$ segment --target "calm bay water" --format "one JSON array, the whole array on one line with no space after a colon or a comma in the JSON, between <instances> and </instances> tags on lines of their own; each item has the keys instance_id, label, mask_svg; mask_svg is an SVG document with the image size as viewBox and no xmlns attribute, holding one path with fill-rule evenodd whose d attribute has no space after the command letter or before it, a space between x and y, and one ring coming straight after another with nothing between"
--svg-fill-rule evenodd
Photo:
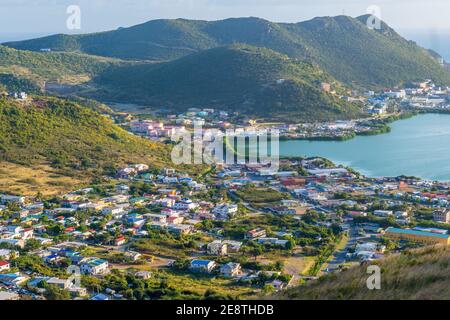
<instances>
[{"instance_id":1,"label":"calm bay water","mask_svg":"<svg viewBox=\"0 0 450 320\"><path fill-rule=\"evenodd\" d=\"M340 142L330 141L310 141L296 140L280 142L280 156L321 156L329 159L338 164L349 166L368 176L374 177L406 175L436 180L450 181L450 115L440 114L424 114L405 120L401 120L391 124L392 131L387 134L372 136L359 136L354 139Z\"/></svg>"}]
</instances>

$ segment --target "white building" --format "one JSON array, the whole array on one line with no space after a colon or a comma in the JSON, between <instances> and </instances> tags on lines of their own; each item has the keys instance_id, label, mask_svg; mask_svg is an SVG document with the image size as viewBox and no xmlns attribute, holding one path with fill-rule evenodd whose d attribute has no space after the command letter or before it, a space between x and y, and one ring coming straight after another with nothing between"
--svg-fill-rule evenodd
<instances>
[{"instance_id":1,"label":"white building","mask_svg":"<svg viewBox=\"0 0 450 320\"><path fill-rule=\"evenodd\" d=\"M393 215L394 214L393 211L385 210L375 210L374 213L374 215L381 217L388 217Z\"/></svg>"},{"instance_id":2,"label":"white building","mask_svg":"<svg viewBox=\"0 0 450 320\"><path fill-rule=\"evenodd\" d=\"M212 242L207 245L207 253L210 255L223 256L227 255L228 251L227 252L228 246L228 245L219 240L217 240Z\"/></svg>"},{"instance_id":3,"label":"white building","mask_svg":"<svg viewBox=\"0 0 450 320\"><path fill-rule=\"evenodd\" d=\"M217 215L224 217L232 217L236 215L238 211L238 206L235 204L222 204L215 207L212 212Z\"/></svg>"},{"instance_id":4,"label":"white building","mask_svg":"<svg viewBox=\"0 0 450 320\"><path fill-rule=\"evenodd\" d=\"M198 207L198 204L197 204L193 202L189 199L183 199L180 201L175 203L175 204L172 209L186 211L194 209Z\"/></svg>"},{"instance_id":5,"label":"white building","mask_svg":"<svg viewBox=\"0 0 450 320\"><path fill-rule=\"evenodd\" d=\"M220 271L220 273L224 276L229 277L233 277L238 276L241 272L241 265L238 263L236 263L230 262L226 264L221 266Z\"/></svg>"},{"instance_id":6,"label":"white building","mask_svg":"<svg viewBox=\"0 0 450 320\"><path fill-rule=\"evenodd\" d=\"M399 90L401 91L396 91L386 92L385 95L390 98L397 99L401 99L406 97L406 91L404 90Z\"/></svg>"},{"instance_id":7,"label":"white building","mask_svg":"<svg viewBox=\"0 0 450 320\"><path fill-rule=\"evenodd\" d=\"M206 260L200 260L194 259L196 260L192 260L190 266L191 271L198 272L200 272L211 273L216 266L216 264L214 261Z\"/></svg>"},{"instance_id":8,"label":"white building","mask_svg":"<svg viewBox=\"0 0 450 320\"><path fill-rule=\"evenodd\" d=\"M102 209L102 214L106 215L110 214L114 217L119 217L124 215L125 213L124 207L119 206L117 207L109 207Z\"/></svg>"},{"instance_id":9,"label":"white building","mask_svg":"<svg viewBox=\"0 0 450 320\"><path fill-rule=\"evenodd\" d=\"M82 260L80 265L81 271L84 274L95 275L99 275L107 273L109 269L109 265L108 261L102 259L96 258L87 258L83 260Z\"/></svg>"}]
</instances>

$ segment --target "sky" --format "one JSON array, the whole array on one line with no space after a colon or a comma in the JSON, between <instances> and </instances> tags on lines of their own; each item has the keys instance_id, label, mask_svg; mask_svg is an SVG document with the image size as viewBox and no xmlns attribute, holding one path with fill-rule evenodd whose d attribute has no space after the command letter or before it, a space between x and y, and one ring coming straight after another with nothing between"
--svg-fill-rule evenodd
<instances>
[{"instance_id":1,"label":"sky","mask_svg":"<svg viewBox=\"0 0 450 320\"><path fill-rule=\"evenodd\" d=\"M378 7L376 14L404 36L434 49L448 50L450 59L450 46L445 39L450 39L450 21L448 17L450 10L450 1L446 0L285 0L0 0L0 41L4 41L57 33L85 33L109 30L133 25L154 19L167 18L181 18L211 20L217 20L232 17L241 17L254 16L277 22L298 22L320 16L333 16L343 14L354 16L366 14L369 8ZM67 28L67 20L69 16L66 11L69 5L78 5L81 11L80 28L74 31Z\"/></svg>"}]
</instances>

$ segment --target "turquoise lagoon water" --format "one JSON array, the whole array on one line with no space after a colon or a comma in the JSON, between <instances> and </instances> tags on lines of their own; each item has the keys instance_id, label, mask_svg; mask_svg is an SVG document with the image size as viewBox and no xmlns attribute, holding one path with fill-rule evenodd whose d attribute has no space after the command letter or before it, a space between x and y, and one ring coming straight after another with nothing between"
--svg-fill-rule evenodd
<instances>
[{"instance_id":1,"label":"turquoise lagoon water","mask_svg":"<svg viewBox=\"0 0 450 320\"><path fill-rule=\"evenodd\" d=\"M329 159L338 164L349 166L368 176L375 177L389 177L403 175L420 177L426 179L450 181L450 115L444 114L422 114L406 120L401 120L391 124L392 131L386 134L371 136L359 136L349 141L316 141L294 140L280 142L280 156L321 156Z\"/></svg>"}]
</instances>

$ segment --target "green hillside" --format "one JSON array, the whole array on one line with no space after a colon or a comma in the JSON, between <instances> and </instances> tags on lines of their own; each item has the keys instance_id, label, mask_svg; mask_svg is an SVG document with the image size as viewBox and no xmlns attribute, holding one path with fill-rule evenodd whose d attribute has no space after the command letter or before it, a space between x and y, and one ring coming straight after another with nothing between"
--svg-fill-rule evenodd
<instances>
[{"instance_id":1,"label":"green hillside","mask_svg":"<svg viewBox=\"0 0 450 320\"><path fill-rule=\"evenodd\" d=\"M363 266L351 269L338 274L328 275L318 280L296 288L292 288L273 297L274 299L327 300L444 300L450 299L450 247L429 247L412 251L406 251L400 254L389 257L376 263L381 267L381 290L368 290L366 283L368 277L367 266Z\"/></svg>"},{"instance_id":2,"label":"green hillside","mask_svg":"<svg viewBox=\"0 0 450 320\"><path fill-rule=\"evenodd\" d=\"M100 73L113 66L119 65L121 62L115 59L105 58L78 53L72 53L54 52L46 53L16 50L4 46L0 46L0 73L8 74L12 74L31 81L36 85L43 86L44 82L49 81L53 81L61 83L74 84L90 81L91 77Z\"/></svg>"},{"instance_id":3,"label":"green hillside","mask_svg":"<svg viewBox=\"0 0 450 320\"><path fill-rule=\"evenodd\" d=\"M276 23L256 18L237 18L210 22L179 19L175 20L155 20L139 25L107 32L83 35L58 35L26 41L7 43L10 47L36 51L46 47L58 51L71 51L118 58L161 61L172 60L203 50L240 43L268 48L295 58L306 59L317 64L335 78L349 85L372 87L384 87L393 86L403 82L430 78L439 83L446 84L450 83L450 74L440 66L435 55L411 42L404 39L383 22L381 30L371 30L366 26L367 16L355 18L344 16L322 17L299 23Z\"/></svg>"},{"instance_id":4,"label":"green hillside","mask_svg":"<svg viewBox=\"0 0 450 320\"><path fill-rule=\"evenodd\" d=\"M344 83L357 86L380 87L391 87L409 81L432 79L440 83L448 84L450 80L450 73L444 69L430 53L429 51L417 46L414 42L405 40L386 24L381 23L381 30L371 30L367 28L366 23L368 16L364 16L354 19L344 16L318 18L299 24L291 29L298 34L301 34L308 47L313 58L322 68Z\"/></svg>"},{"instance_id":5,"label":"green hillside","mask_svg":"<svg viewBox=\"0 0 450 320\"><path fill-rule=\"evenodd\" d=\"M45 53L18 50L0 46L0 82L7 91L24 91L37 94L45 82L45 88L50 91L67 95L72 93L96 99L142 103L160 107L182 110L194 106L205 106L218 107L232 111L237 110L250 115L269 117L282 120L327 120L352 118L360 115L358 106L346 103L342 100L320 91L321 82L332 83L334 89L342 91L342 86L333 78L310 63L302 62L271 50L243 45L236 45L201 51L173 61L162 63L140 62L125 62L121 60L91 56L85 54L57 52ZM280 79L286 79L284 83L280 85L275 82Z\"/></svg>"},{"instance_id":6,"label":"green hillside","mask_svg":"<svg viewBox=\"0 0 450 320\"><path fill-rule=\"evenodd\" d=\"M169 161L167 150L163 146L135 136L113 124L111 120L87 108L71 102L54 98L35 98L33 102L16 102L10 99L2 98L0 102L0 160L3 169L13 165L18 171L24 167L31 167L37 170L41 166L48 168L54 174L84 180L111 172L115 169L128 163L151 163L158 167ZM6 172L1 171L0 174L7 174L11 188L17 172L13 170ZM27 184L33 184L32 180Z\"/></svg>"},{"instance_id":7,"label":"green hillside","mask_svg":"<svg viewBox=\"0 0 450 320\"><path fill-rule=\"evenodd\" d=\"M194 52L199 50L206 49L216 46L216 42L201 32L198 28L204 25L204 22L191 21L179 19L177 20L156 20L129 28L122 28L117 30L84 35L66 35L60 34L43 38L4 44L15 49L38 51L44 48L48 48L55 51L78 52L84 52L88 54L129 59L164 60L177 58Z\"/></svg>"},{"instance_id":8,"label":"green hillside","mask_svg":"<svg viewBox=\"0 0 450 320\"><path fill-rule=\"evenodd\" d=\"M37 83L31 80L17 76L11 73L0 73L0 91L3 90L7 92L24 92L38 94L41 92L41 89Z\"/></svg>"},{"instance_id":9,"label":"green hillside","mask_svg":"<svg viewBox=\"0 0 450 320\"><path fill-rule=\"evenodd\" d=\"M321 82L333 83L334 88L342 90L339 84L330 76L316 67L270 50L242 45L222 47L204 51L170 62L153 65L139 65L121 68L103 74L94 81L111 89L105 94L106 98L150 104L156 107L166 107L182 110L192 106L205 107L213 107L276 119L301 120L318 120L352 118L359 115L360 111L358 105L345 103L343 100L321 91ZM285 79L284 83L276 83L281 79Z\"/></svg>"}]
</instances>

